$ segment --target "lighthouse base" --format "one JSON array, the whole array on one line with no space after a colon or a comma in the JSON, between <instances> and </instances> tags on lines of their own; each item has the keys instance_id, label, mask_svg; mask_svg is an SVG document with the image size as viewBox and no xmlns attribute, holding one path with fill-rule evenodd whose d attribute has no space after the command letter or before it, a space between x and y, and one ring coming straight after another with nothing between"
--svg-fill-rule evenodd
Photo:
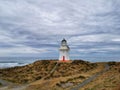
<instances>
[{"instance_id":1,"label":"lighthouse base","mask_svg":"<svg viewBox=\"0 0 120 90\"><path fill-rule=\"evenodd\" d=\"M63 60L65 61L62 60L57 61L60 63L71 63L73 61L71 60Z\"/></svg>"},{"instance_id":2,"label":"lighthouse base","mask_svg":"<svg viewBox=\"0 0 120 90\"><path fill-rule=\"evenodd\" d=\"M63 62L67 62L70 61L65 59L68 59L64 57L66 56L62 56L60 60L59 61Z\"/></svg>"}]
</instances>

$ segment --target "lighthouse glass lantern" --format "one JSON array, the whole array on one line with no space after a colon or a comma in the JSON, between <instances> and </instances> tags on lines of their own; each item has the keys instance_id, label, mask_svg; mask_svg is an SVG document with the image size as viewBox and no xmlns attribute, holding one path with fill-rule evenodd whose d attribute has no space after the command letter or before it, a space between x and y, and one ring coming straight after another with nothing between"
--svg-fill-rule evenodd
<instances>
[{"instance_id":1,"label":"lighthouse glass lantern","mask_svg":"<svg viewBox=\"0 0 120 90\"><path fill-rule=\"evenodd\" d=\"M61 45L59 49L60 53L59 57L59 61L66 61L70 60L69 55L69 51L70 49L68 45L67 46L67 42L64 38L61 42Z\"/></svg>"}]
</instances>

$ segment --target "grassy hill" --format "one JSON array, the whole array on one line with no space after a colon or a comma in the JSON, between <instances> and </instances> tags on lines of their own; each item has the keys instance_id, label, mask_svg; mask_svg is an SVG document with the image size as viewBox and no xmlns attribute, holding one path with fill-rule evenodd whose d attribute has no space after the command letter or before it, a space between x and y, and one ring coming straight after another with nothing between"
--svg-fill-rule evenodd
<instances>
[{"instance_id":1,"label":"grassy hill","mask_svg":"<svg viewBox=\"0 0 120 90\"><path fill-rule=\"evenodd\" d=\"M26 90L69 90L79 84L93 75L103 70L104 70L106 62L96 63L91 63L86 61L80 60L76 60L68 62L59 62L56 60L40 60L28 65L24 66L9 68L4 69L0 69L0 78L14 83L23 84L28 84L28 87L26 87ZM109 62L110 69L106 72L99 76L94 80L80 89L81 90L118 90L120 89L119 84L120 86L120 63L116 62ZM54 72L51 73L51 72L54 68L56 65L57 63L57 66L54 71Z\"/></svg>"},{"instance_id":2,"label":"grassy hill","mask_svg":"<svg viewBox=\"0 0 120 90\"><path fill-rule=\"evenodd\" d=\"M16 83L26 83L35 81L40 79L44 77L50 73L50 72L53 68L57 62L57 60L39 60L41 61L37 61L32 64L31 64L24 66L20 67L16 67L4 69L0 69L0 76L2 79ZM47 78L52 78L63 77L76 74L79 73L88 71L94 68L95 66L96 68L96 64L91 64L91 63L80 60L76 61L78 60L76 60L70 63L59 63L58 67L54 73L49 77Z\"/></svg>"}]
</instances>

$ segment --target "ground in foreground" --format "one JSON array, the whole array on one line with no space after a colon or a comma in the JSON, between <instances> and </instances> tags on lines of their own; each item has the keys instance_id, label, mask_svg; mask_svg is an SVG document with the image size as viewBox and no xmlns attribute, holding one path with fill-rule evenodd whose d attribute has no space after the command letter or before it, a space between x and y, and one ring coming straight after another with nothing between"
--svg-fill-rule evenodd
<instances>
[{"instance_id":1,"label":"ground in foreground","mask_svg":"<svg viewBox=\"0 0 120 90\"><path fill-rule=\"evenodd\" d=\"M12 89L14 85L22 85L23 87L20 86L19 88L23 88L20 90L49 90L69 90L72 88L73 88L87 79L93 75L103 70L106 63L91 63L86 61L80 60L76 60L69 62L58 62L55 60L40 60L42 61L37 61L32 64L26 65L26 66L3 69L0 69L0 75L1 79L12 82L13 84L13 85L8 87L8 90ZM120 78L120 63L116 62L109 62L110 69L106 72L103 74L99 76L94 80L80 89L81 90L119 90Z\"/></svg>"}]
</instances>

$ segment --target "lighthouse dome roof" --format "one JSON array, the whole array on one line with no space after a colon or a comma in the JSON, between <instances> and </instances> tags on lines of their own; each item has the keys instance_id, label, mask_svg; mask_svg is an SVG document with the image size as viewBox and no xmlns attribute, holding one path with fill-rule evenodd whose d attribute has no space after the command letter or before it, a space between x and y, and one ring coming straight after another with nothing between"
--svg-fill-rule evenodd
<instances>
[{"instance_id":1,"label":"lighthouse dome roof","mask_svg":"<svg viewBox=\"0 0 120 90\"><path fill-rule=\"evenodd\" d=\"M63 42L67 42L63 37L62 43Z\"/></svg>"}]
</instances>

